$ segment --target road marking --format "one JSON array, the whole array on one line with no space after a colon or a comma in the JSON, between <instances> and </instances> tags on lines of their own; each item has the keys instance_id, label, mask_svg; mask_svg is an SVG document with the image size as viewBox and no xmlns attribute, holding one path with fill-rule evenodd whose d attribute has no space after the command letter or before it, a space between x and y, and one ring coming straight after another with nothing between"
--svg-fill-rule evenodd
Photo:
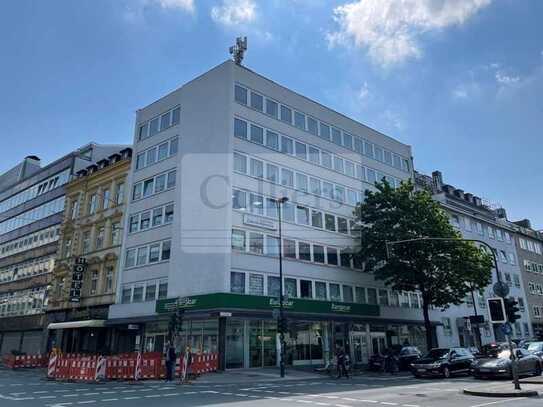
<instances>
[{"instance_id":1,"label":"road marking","mask_svg":"<svg viewBox=\"0 0 543 407\"><path fill-rule=\"evenodd\" d=\"M47 391L36 391L32 393L36 394L41 394L49 392ZM21 392L20 394L22 394Z\"/></svg>"},{"instance_id":2,"label":"road marking","mask_svg":"<svg viewBox=\"0 0 543 407\"><path fill-rule=\"evenodd\" d=\"M154 398L161 397L161 395L157 394L153 395L146 395L145 398Z\"/></svg>"},{"instance_id":3,"label":"road marking","mask_svg":"<svg viewBox=\"0 0 543 407\"><path fill-rule=\"evenodd\" d=\"M311 405L312 401L306 400L296 400L296 402L301 403L310 403Z\"/></svg>"},{"instance_id":4,"label":"road marking","mask_svg":"<svg viewBox=\"0 0 543 407\"><path fill-rule=\"evenodd\" d=\"M48 396L40 396L39 399L47 399L56 398L56 396L52 395Z\"/></svg>"},{"instance_id":5,"label":"road marking","mask_svg":"<svg viewBox=\"0 0 543 407\"><path fill-rule=\"evenodd\" d=\"M101 392L101 394L114 394L118 392L110 391L103 391L105 392ZM151 391L151 389L147 389L150 391Z\"/></svg>"},{"instance_id":6,"label":"road marking","mask_svg":"<svg viewBox=\"0 0 543 407\"><path fill-rule=\"evenodd\" d=\"M85 393L83 394L84 396L97 395L101 393L97 392L91 392L89 393Z\"/></svg>"},{"instance_id":7,"label":"road marking","mask_svg":"<svg viewBox=\"0 0 543 407\"><path fill-rule=\"evenodd\" d=\"M63 397L77 397L80 395L76 394L65 394L67 395L63 395Z\"/></svg>"},{"instance_id":8,"label":"road marking","mask_svg":"<svg viewBox=\"0 0 543 407\"><path fill-rule=\"evenodd\" d=\"M398 404L399 403L391 402L387 402L381 401L380 404L387 405L397 406Z\"/></svg>"},{"instance_id":9,"label":"road marking","mask_svg":"<svg viewBox=\"0 0 543 407\"><path fill-rule=\"evenodd\" d=\"M491 402L490 402L474 405L470 406L473 407L480 407L497 404L508 402L516 401L519 400L523 400L527 398L525 397L516 397L514 398L505 399Z\"/></svg>"},{"instance_id":10,"label":"road marking","mask_svg":"<svg viewBox=\"0 0 543 407\"><path fill-rule=\"evenodd\" d=\"M182 393L167 393L169 394L164 394L163 397L168 397L180 395Z\"/></svg>"},{"instance_id":11,"label":"road marking","mask_svg":"<svg viewBox=\"0 0 543 407\"><path fill-rule=\"evenodd\" d=\"M100 400L104 402L116 401L120 400L117 398L111 398L107 399Z\"/></svg>"},{"instance_id":12,"label":"road marking","mask_svg":"<svg viewBox=\"0 0 543 407\"><path fill-rule=\"evenodd\" d=\"M87 404L94 403L97 401L95 400L89 400L87 401L78 401L77 404Z\"/></svg>"},{"instance_id":13,"label":"road marking","mask_svg":"<svg viewBox=\"0 0 543 407\"><path fill-rule=\"evenodd\" d=\"M361 399L358 401L362 402L373 403L378 403L378 401L374 400Z\"/></svg>"},{"instance_id":14,"label":"road marking","mask_svg":"<svg viewBox=\"0 0 543 407\"><path fill-rule=\"evenodd\" d=\"M139 399L142 397L138 396L132 396L128 397L125 397L122 399L126 400L130 400Z\"/></svg>"}]
</instances>

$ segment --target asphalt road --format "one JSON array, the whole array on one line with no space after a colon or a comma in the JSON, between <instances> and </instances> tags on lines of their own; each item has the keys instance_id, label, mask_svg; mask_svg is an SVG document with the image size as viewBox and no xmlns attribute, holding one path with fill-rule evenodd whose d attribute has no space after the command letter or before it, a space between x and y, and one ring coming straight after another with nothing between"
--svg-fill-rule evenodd
<instances>
[{"instance_id":1,"label":"asphalt road","mask_svg":"<svg viewBox=\"0 0 543 407\"><path fill-rule=\"evenodd\" d=\"M337 380L327 378L283 381L261 380L215 384L202 378L191 385L177 385L154 381L135 385L122 382L111 382L104 384L61 383L44 381L42 371L22 370L13 371L0 369L0 407L7 407L76 407L80 406L129 407L218 406L265 407L269 406L348 407L488 407L501 406L514 407L543 406L543 399L523 398L512 399L475 397L461 394L461 389L495 383L477 381L466 377L447 380L439 379L418 380L408 376L394 377L376 375Z\"/></svg>"}]
</instances>

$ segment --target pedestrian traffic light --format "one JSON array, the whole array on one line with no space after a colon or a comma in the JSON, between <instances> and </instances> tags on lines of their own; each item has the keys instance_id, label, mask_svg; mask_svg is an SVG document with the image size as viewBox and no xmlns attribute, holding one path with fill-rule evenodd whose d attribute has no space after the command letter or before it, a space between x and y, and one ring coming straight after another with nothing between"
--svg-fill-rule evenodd
<instances>
[{"instance_id":1,"label":"pedestrian traffic light","mask_svg":"<svg viewBox=\"0 0 543 407\"><path fill-rule=\"evenodd\" d=\"M182 331L184 312L186 312L182 309L178 309L175 314L176 322L176 331Z\"/></svg>"},{"instance_id":2,"label":"pedestrian traffic light","mask_svg":"<svg viewBox=\"0 0 543 407\"><path fill-rule=\"evenodd\" d=\"M507 319L510 323L514 323L517 320L521 318L520 314L517 314L520 310L518 306L518 301L511 297L512 298L506 298L504 301L505 308Z\"/></svg>"},{"instance_id":3,"label":"pedestrian traffic light","mask_svg":"<svg viewBox=\"0 0 543 407\"><path fill-rule=\"evenodd\" d=\"M487 301L489 313L490 321L492 323L502 323L506 322L506 315L504 306L504 302L502 298L488 298Z\"/></svg>"}]
</instances>

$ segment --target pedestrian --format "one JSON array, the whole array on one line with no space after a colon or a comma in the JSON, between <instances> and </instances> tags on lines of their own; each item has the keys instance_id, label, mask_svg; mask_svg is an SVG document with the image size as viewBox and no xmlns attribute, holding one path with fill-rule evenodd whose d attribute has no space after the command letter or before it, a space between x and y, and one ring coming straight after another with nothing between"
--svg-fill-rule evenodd
<instances>
[{"instance_id":1,"label":"pedestrian","mask_svg":"<svg viewBox=\"0 0 543 407\"><path fill-rule=\"evenodd\" d=\"M166 381L172 381L174 376L176 360L176 355L175 348L172 343L168 340L166 347L165 357L166 363Z\"/></svg>"},{"instance_id":2,"label":"pedestrian","mask_svg":"<svg viewBox=\"0 0 543 407\"><path fill-rule=\"evenodd\" d=\"M385 372L387 372L393 375L398 371L398 361L396 356L394 353L393 349L389 348L385 357Z\"/></svg>"},{"instance_id":3,"label":"pedestrian","mask_svg":"<svg viewBox=\"0 0 543 407\"><path fill-rule=\"evenodd\" d=\"M190 383L190 379L189 375L191 372L191 366L193 361L192 358L192 354L190 345L187 345L185 349L185 353L183 357L182 370L180 380L181 383Z\"/></svg>"},{"instance_id":4,"label":"pedestrian","mask_svg":"<svg viewBox=\"0 0 543 407\"><path fill-rule=\"evenodd\" d=\"M339 379L343 376L349 378L346 368L346 356L344 351L342 347L339 347L337 353L336 352L337 368L337 379Z\"/></svg>"}]
</instances>

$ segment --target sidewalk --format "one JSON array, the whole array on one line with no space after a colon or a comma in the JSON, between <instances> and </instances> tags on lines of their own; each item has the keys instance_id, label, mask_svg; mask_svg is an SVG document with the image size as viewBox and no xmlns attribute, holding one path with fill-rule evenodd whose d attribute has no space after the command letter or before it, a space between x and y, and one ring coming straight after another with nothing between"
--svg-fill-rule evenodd
<instances>
[{"instance_id":1,"label":"sidewalk","mask_svg":"<svg viewBox=\"0 0 543 407\"><path fill-rule=\"evenodd\" d=\"M502 383L485 384L483 383L479 386L463 390L463 393L468 395L486 397L539 397L539 391L543 391L543 377L532 378L519 381L520 383L521 390L514 390L514 384L510 381L505 381Z\"/></svg>"}]
</instances>

